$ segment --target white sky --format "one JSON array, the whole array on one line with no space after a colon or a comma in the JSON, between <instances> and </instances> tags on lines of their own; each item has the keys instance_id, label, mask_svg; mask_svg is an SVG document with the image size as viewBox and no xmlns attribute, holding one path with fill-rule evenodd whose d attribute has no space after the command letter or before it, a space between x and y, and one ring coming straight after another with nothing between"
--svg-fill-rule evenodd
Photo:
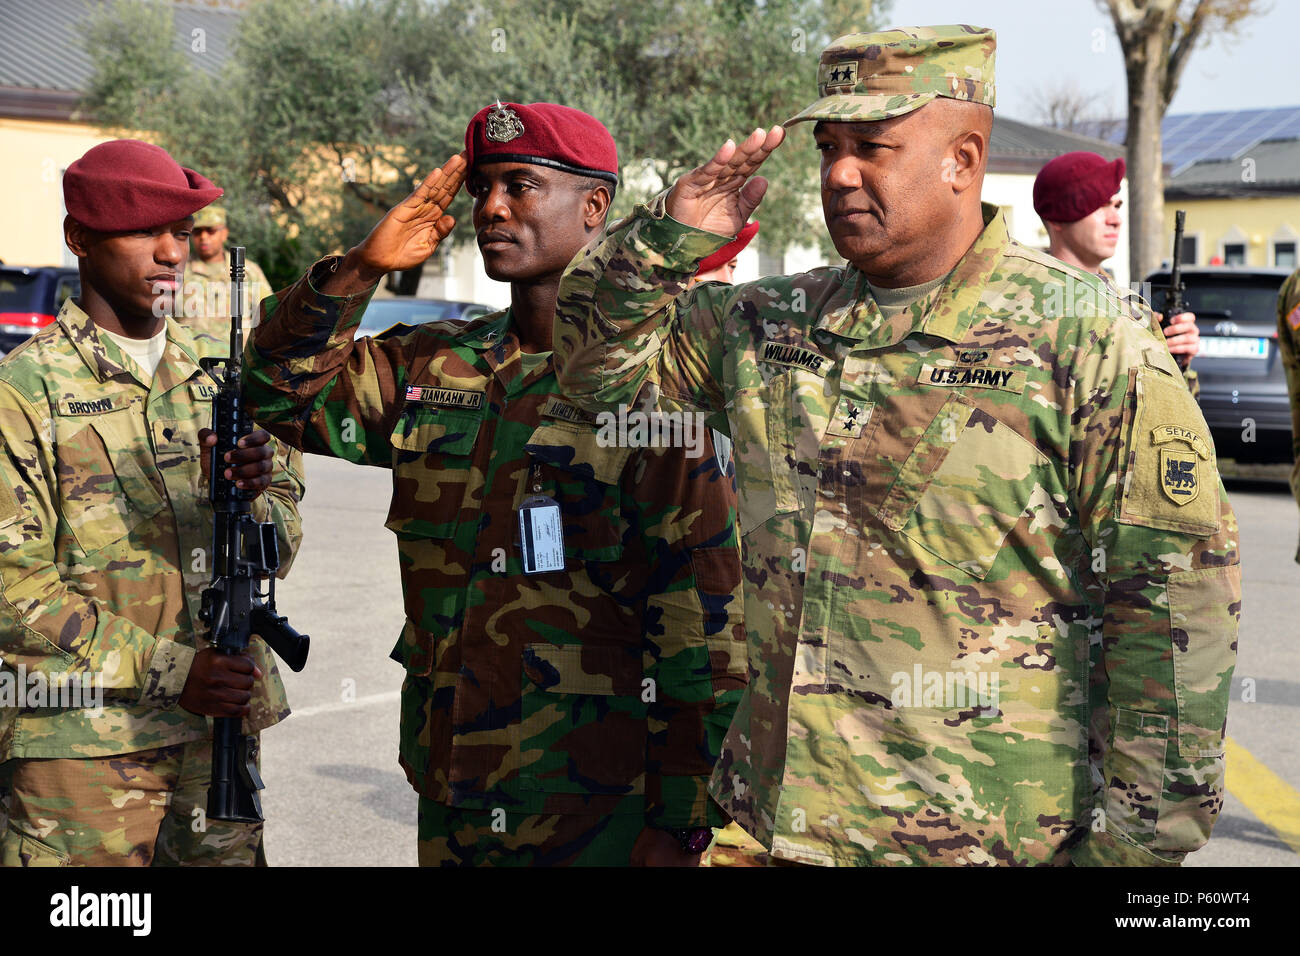
<instances>
[{"instance_id":1,"label":"white sky","mask_svg":"<svg viewBox=\"0 0 1300 956\"><path fill-rule=\"evenodd\" d=\"M1125 74L1109 15L1096 0L894 0L888 19L889 26L962 23L992 28L998 32L996 75L998 112L1011 118L1034 122L1033 91L1046 83L1050 88L1066 78L1098 97L1098 113L1122 117L1126 111ZM1215 36L1209 46L1193 51L1169 112L1173 114L1300 105L1299 56L1287 46L1300 36L1300 1L1270 0L1268 12L1245 22L1235 42ZM1093 50L1100 37L1101 52Z\"/></svg>"}]
</instances>

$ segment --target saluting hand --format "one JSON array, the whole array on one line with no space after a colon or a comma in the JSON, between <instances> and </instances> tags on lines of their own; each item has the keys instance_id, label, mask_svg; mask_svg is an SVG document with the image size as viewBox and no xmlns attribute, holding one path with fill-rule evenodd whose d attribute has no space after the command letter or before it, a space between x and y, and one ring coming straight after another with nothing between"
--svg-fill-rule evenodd
<instances>
[{"instance_id":1,"label":"saluting hand","mask_svg":"<svg viewBox=\"0 0 1300 956\"><path fill-rule=\"evenodd\" d=\"M455 226L455 218L444 213L464 181L467 169L465 152L452 156L440 169L434 170L409 196L389 211L362 243L349 251L342 265L324 284L322 291L332 295L352 294L372 285L389 272L413 268L428 259Z\"/></svg>"},{"instance_id":2,"label":"saluting hand","mask_svg":"<svg viewBox=\"0 0 1300 956\"><path fill-rule=\"evenodd\" d=\"M776 125L766 132L758 128L738 146L729 138L711 160L677 179L666 201L666 213L683 224L721 235L734 236L747 223L767 191L767 179L752 175L784 139L784 128Z\"/></svg>"}]
</instances>

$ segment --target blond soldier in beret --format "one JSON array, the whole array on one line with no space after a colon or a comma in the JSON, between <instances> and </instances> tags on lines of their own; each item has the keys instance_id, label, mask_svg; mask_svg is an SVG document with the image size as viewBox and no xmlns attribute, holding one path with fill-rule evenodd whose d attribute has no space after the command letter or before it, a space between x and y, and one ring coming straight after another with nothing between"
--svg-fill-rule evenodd
<instances>
[{"instance_id":1,"label":"blond soldier in beret","mask_svg":"<svg viewBox=\"0 0 1300 956\"><path fill-rule=\"evenodd\" d=\"M221 189L153 144L118 139L95 147L69 167L64 177L65 241L78 260L82 293L64 304L57 321L0 360L0 790L9 789L0 827L0 865L250 865L262 859L262 824L223 823L203 818L212 759L209 716L240 717L253 735L288 715L286 697L270 652L256 640L246 656L219 655L207 645L198 610L211 573L212 510L206 495L213 383L199 362L225 355L230 341L171 318L195 212L221 195ZM275 522L284 574L300 538L301 477L274 455L270 435L258 428L227 455L226 477L259 494L251 503L256 519Z\"/></svg>"},{"instance_id":2,"label":"blond soldier in beret","mask_svg":"<svg viewBox=\"0 0 1300 956\"><path fill-rule=\"evenodd\" d=\"M1033 189L1034 208L1041 218L1049 240L1048 253L1065 263L1096 275L1115 296L1132 300L1135 295L1119 288L1101 263L1114 256L1123 222L1120 188L1126 169L1123 157L1109 162L1095 152L1075 151L1057 156L1044 165L1035 178ZM1183 312L1170 318L1168 324L1156 328L1182 368L1193 395L1198 392L1197 374L1189 367L1199 348L1199 332L1193 312Z\"/></svg>"},{"instance_id":3,"label":"blond soldier in beret","mask_svg":"<svg viewBox=\"0 0 1300 956\"><path fill-rule=\"evenodd\" d=\"M734 440L745 562L744 588L751 679L724 744L710 792L777 860L827 865L1175 864L1206 841L1223 798L1225 720L1241 597L1236 521L1219 479L1209 431L1148 315L1133 316L1091 279L1011 240L1002 213L980 201L994 107L994 32L974 26L931 26L841 37L821 54L817 100L786 124L810 123L820 159L825 226L847 265L737 285L689 284L698 261L727 243L756 210L768 184L754 173L785 136L780 126L731 142L576 257L562 281L554 337L561 388L589 411L632 400L694 404ZM1071 275L1096 293L1062 310L1060 291Z\"/></svg>"},{"instance_id":4,"label":"blond soldier in beret","mask_svg":"<svg viewBox=\"0 0 1300 956\"><path fill-rule=\"evenodd\" d=\"M191 238L192 254L187 262L180 300L181 312L188 318L208 318L220 323L229 319L228 285L230 270L230 257L226 247L229 233L225 208L213 205L196 212ZM244 332L248 333L257 319L257 303L272 291L264 272L254 261L245 258Z\"/></svg>"}]
</instances>

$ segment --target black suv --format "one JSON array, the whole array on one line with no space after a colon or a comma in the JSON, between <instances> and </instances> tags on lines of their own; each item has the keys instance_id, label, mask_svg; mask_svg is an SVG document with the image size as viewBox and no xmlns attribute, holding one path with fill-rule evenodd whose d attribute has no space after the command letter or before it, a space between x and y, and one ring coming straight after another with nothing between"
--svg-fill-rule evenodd
<instances>
[{"instance_id":1,"label":"black suv","mask_svg":"<svg viewBox=\"0 0 1300 956\"><path fill-rule=\"evenodd\" d=\"M79 272L74 268L0 266L0 355L4 354L25 340L34 332L53 322L66 299L79 294Z\"/></svg>"},{"instance_id":2,"label":"black suv","mask_svg":"<svg viewBox=\"0 0 1300 956\"><path fill-rule=\"evenodd\" d=\"M1257 462L1291 461L1291 421L1287 385L1278 350L1277 295L1290 270L1278 268L1223 267L1199 267L1183 269L1186 309L1196 314L1202 348L1192 364L1200 379L1200 406L1212 433L1219 456ZM1148 277L1152 293L1151 304L1158 313L1164 308L1169 271L1161 270Z\"/></svg>"}]
</instances>

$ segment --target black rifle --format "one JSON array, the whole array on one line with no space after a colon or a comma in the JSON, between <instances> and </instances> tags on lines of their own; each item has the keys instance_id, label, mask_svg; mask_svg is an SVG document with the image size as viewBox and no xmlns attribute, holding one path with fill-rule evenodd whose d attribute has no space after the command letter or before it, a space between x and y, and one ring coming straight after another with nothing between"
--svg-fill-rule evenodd
<instances>
[{"instance_id":1,"label":"black rifle","mask_svg":"<svg viewBox=\"0 0 1300 956\"><path fill-rule=\"evenodd\" d=\"M245 654L254 634L260 636L296 673L305 666L310 638L297 632L275 610L274 585L280 562L274 522L258 523L251 515L251 500L257 495L224 478L224 456L254 427L243 408L241 390L244 247L231 248L231 339L228 359L203 358L201 364L218 386L213 402L213 426L218 441L210 453L210 499L214 512L212 581L202 595L200 618L210 628L209 641L218 652L231 655ZM258 792L263 786L255 761L250 757L240 718L214 718L213 761L207 818L252 824L263 820ZM259 589L263 580L269 582L266 594Z\"/></svg>"},{"instance_id":2,"label":"black rifle","mask_svg":"<svg viewBox=\"0 0 1300 956\"><path fill-rule=\"evenodd\" d=\"M1174 243L1169 282L1167 286L1161 324L1162 328L1167 326L1172 317L1186 311L1183 293L1185 289L1181 274L1182 266L1182 250L1186 210L1177 210L1175 214L1175 226ZM1185 370L1189 367L1192 359L1191 354L1180 354L1175 357L1180 367Z\"/></svg>"}]
</instances>

